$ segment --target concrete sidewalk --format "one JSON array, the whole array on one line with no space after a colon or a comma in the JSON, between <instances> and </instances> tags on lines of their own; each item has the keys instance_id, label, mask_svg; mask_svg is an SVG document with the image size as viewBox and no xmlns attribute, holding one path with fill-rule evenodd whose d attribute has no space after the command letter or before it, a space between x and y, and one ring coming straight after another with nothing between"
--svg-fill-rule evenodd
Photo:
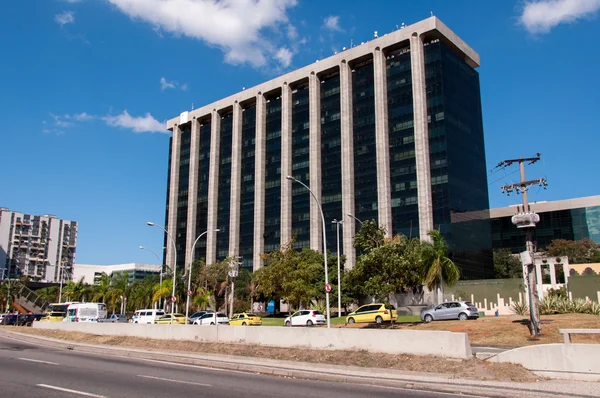
<instances>
[{"instance_id":1,"label":"concrete sidewalk","mask_svg":"<svg viewBox=\"0 0 600 398\"><path fill-rule=\"evenodd\" d=\"M177 351L146 349L77 343L9 331L0 330L0 336L18 341L50 347L87 353L135 358L142 360L156 361L239 371L294 378L363 384L375 384L383 386L421 390L469 394L488 397L512 397L516 396L543 397L600 397L600 383L562 380L549 380L527 383L515 382L492 381L473 379L460 379L448 374L399 371L387 369L332 365L224 355L190 353Z\"/></svg>"}]
</instances>

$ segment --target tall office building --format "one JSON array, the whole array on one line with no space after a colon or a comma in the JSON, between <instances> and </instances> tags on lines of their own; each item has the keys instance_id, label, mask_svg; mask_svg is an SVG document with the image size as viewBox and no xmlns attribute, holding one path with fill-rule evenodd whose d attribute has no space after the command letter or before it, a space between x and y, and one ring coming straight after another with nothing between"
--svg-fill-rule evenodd
<instances>
[{"instance_id":1,"label":"tall office building","mask_svg":"<svg viewBox=\"0 0 600 398\"><path fill-rule=\"evenodd\" d=\"M196 245L194 258L205 258L208 263L230 256L241 256L244 266L255 269L261 266L260 254L276 249L294 237L296 246L323 251L322 222L319 206L303 186L285 178L290 175L306 184L321 203L325 220L328 251L336 252L336 225L331 223L332 219L343 220L340 245L350 267L357 261L352 239L361 221L373 219L386 228L389 236L399 233L414 237L427 237L428 230L439 229L449 242L452 254L468 278L487 277L491 269L491 257L485 255L491 248L488 214L472 220L461 216L489 209L478 71L479 56L436 17L432 17L356 46L302 68L169 120L166 127L173 131L170 147L166 226L176 240L178 266L189 265L191 245L202 232L209 231ZM167 244L166 263L173 264L175 254Z\"/></svg>"},{"instance_id":2,"label":"tall office building","mask_svg":"<svg viewBox=\"0 0 600 398\"><path fill-rule=\"evenodd\" d=\"M61 277L61 266L64 273L64 280L70 280L75 258L78 222L58 219L55 215L49 215L37 216L15 212L5 208L0 208L0 273L5 277L17 278L24 276L47 282L59 282Z\"/></svg>"}]
</instances>

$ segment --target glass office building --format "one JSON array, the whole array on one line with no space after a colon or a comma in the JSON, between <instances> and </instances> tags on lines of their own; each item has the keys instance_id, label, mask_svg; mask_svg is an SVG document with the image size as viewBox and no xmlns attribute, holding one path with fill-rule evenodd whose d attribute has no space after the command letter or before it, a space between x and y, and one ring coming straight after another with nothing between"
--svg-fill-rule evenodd
<instances>
[{"instance_id":1,"label":"glass office building","mask_svg":"<svg viewBox=\"0 0 600 398\"><path fill-rule=\"evenodd\" d=\"M592 196L559 201L531 203L531 209L541 217L534 230L534 240L536 247L536 251L540 251L547 247L554 239L576 240L591 239L600 245L600 196ZM514 253L524 252L525 244L525 230L516 228L511 221L511 217L517 212L516 207L492 209L491 213L492 241L494 249L509 249Z\"/></svg>"},{"instance_id":2,"label":"glass office building","mask_svg":"<svg viewBox=\"0 0 600 398\"><path fill-rule=\"evenodd\" d=\"M167 230L177 230L177 265L189 264L189 247L202 232L208 231L202 247L198 245L193 258L205 258L208 263L228 257L240 257L244 266L255 270L262 265L260 255L293 240L296 248L323 249L321 208L325 219L327 251L335 252L337 248L335 219L343 221L340 233L340 246L350 268L355 264L356 254L352 241L361 221L373 219L386 228L388 236L399 234L426 239L428 230L439 229L449 243L452 257L461 267L465 278L489 277L492 267L484 141L478 72L479 56L436 17L431 17L193 111L185 112L167 122L167 128L173 131L170 157L167 208ZM322 207L301 184L285 177L291 176L307 185ZM166 263L173 263L174 257L167 244Z\"/></svg>"}]
</instances>

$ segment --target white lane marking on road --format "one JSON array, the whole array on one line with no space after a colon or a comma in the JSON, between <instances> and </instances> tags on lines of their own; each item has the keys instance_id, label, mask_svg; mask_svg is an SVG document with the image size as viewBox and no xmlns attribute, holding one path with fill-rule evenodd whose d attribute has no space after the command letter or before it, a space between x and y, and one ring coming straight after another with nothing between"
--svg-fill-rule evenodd
<instances>
[{"instance_id":1,"label":"white lane marking on road","mask_svg":"<svg viewBox=\"0 0 600 398\"><path fill-rule=\"evenodd\" d=\"M52 362L39 360L32 359L26 358L16 358L23 361L27 361L32 362L45 364L52 365L59 365L59 363Z\"/></svg>"},{"instance_id":2,"label":"white lane marking on road","mask_svg":"<svg viewBox=\"0 0 600 398\"><path fill-rule=\"evenodd\" d=\"M221 372L238 373L247 375L249 374L253 374L256 372L246 371L242 371L227 369L214 368L214 367L198 365L187 364L183 364L172 362L142 358L128 357L132 360L150 362L157 363L165 365L169 365L173 366L184 367L209 370L217 372Z\"/></svg>"},{"instance_id":3,"label":"white lane marking on road","mask_svg":"<svg viewBox=\"0 0 600 398\"><path fill-rule=\"evenodd\" d=\"M202 386L210 387L213 385L202 383L192 382L165 378L143 375L138 375L138 377L153 379L157 380L173 382L185 384L195 385Z\"/></svg>"},{"instance_id":4,"label":"white lane marking on road","mask_svg":"<svg viewBox=\"0 0 600 398\"><path fill-rule=\"evenodd\" d=\"M59 391L66 392L74 394L79 395L90 397L101 398L106 398L106 396L94 394L76 390L68 389L60 387L43 384L37 384L37 386L45 388Z\"/></svg>"}]
</instances>

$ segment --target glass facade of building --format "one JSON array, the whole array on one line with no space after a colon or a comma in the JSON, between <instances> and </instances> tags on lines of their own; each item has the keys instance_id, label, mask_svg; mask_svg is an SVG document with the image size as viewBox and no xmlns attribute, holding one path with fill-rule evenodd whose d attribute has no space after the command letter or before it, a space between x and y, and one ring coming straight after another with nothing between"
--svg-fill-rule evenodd
<instances>
[{"instance_id":1,"label":"glass facade of building","mask_svg":"<svg viewBox=\"0 0 600 398\"><path fill-rule=\"evenodd\" d=\"M200 121L200 134L198 156L198 164L197 203L196 230L197 235L207 230L208 194L210 157L211 135L211 122L208 118L207 120ZM200 239L195 246L195 254L194 258L197 260L206 258L206 239Z\"/></svg>"},{"instance_id":2,"label":"glass facade of building","mask_svg":"<svg viewBox=\"0 0 600 398\"><path fill-rule=\"evenodd\" d=\"M376 162L374 81L373 59L370 57L353 65L352 80L353 110L354 166L355 216L362 220L378 219L377 167Z\"/></svg>"},{"instance_id":3,"label":"glass facade of building","mask_svg":"<svg viewBox=\"0 0 600 398\"><path fill-rule=\"evenodd\" d=\"M233 116L231 112L222 116L221 120L219 153L219 172L218 195L217 228L221 230L216 234L217 248L217 260L222 260L228 257L229 251L230 202L231 186L231 169L232 147L232 128Z\"/></svg>"},{"instance_id":4,"label":"glass facade of building","mask_svg":"<svg viewBox=\"0 0 600 398\"><path fill-rule=\"evenodd\" d=\"M320 88L321 104L321 157L322 203L323 210L326 221L327 235L327 248L333 253L337 253L336 225L330 223L332 219L345 220L342 213L341 182L341 158L340 83L339 69L319 77L321 84ZM340 225L340 251L342 245L343 233ZM355 221L347 218L348 223Z\"/></svg>"},{"instance_id":5,"label":"glass facade of building","mask_svg":"<svg viewBox=\"0 0 600 398\"><path fill-rule=\"evenodd\" d=\"M468 65L448 47L437 39L425 44L426 81L431 173L432 203L435 229L440 230L450 247L452 259L460 266L464 278L470 279L484 278L494 276L491 257L491 230L486 212L489 206L479 79L478 72Z\"/></svg>"},{"instance_id":6,"label":"glass facade of building","mask_svg":"<svg viewBox=\"0 0 600 398\"><path fill-rule=\"evenodd\" d=\"M263 236L264 240L264 250L266 254L280 247L280 223L281 201L281 97L278 96L267 99L266 113L266 150L265 173L265 227Z\"/></svg>"},{"instance_id":7,"label":"glass facade of building","mask_svg":"<svg viewBox=\"0 0 600 398\"><path fill-rule=\"evenodd\" d=\"M534 240L537 250L543 250L555 239L578 240L591 239L600 245L600 206L586 207L542 212L538 212L540 220L534 229ZM494 250L505 248L517 253L524 251L525 245L525 229L520 229L511 223L511 216L507 216L491 219L493 246Z\"/></svg>"},{"instance_id":8,"label":"glass facade of building","mask_svg":"<svg viewBox=\"0 0 600 398\"><path fill-rule=\"evenodd\" d=\"M177 267L180 268L184 267L185 261L185 251L187 231L188 194L189 178L190 145L191 141L191 125L188 124L181 127L180 152L178 191L177 215L176 236L172 238L176 240L177 256Z\"/></svg>"},{"instance_id":9,"label":"glass facade of building","mask_svg":"<svg viewBox=\"0 0 600 398\"><path fill-rule=\"evenodd\" d=\"M292 176L308 185L310 177L309 172L309 99L308 80L294 87L292 94ZM309 247L310 243L310 202L312 198L305 188L298 184L292 184L292 236L295 237L295 248L302 248Z\"/></svg>"},{"instance_id":10,"label":"glass facade of building","mask_svg":"<svg viewBox=\"0 0 600 398\"><path fill-rule=\"evenodd\" d=\"M393 234L403 234L410 237L419 237L419 226L417 196L417 184L413 113L413 103L410 48L404 46L400 46L387 52L386 56L388 111L388 120L390 155L391 202Z\"/></svg>"},{"instance_id":11,"label":"glass facade of building","mask_svg":"<svg viewBox=\"0 0 600 398\"><path fill-rule=\"evenodd\" d=\"M240 232L239 255L242 256L242 267L252 270L253 266L252 256L253 252L254 222L254 192L255 170L255 148L256 126L256 106L255 104L245 107L242 113L242 140L241 179Z\"/></svg>"}]
</instances>

